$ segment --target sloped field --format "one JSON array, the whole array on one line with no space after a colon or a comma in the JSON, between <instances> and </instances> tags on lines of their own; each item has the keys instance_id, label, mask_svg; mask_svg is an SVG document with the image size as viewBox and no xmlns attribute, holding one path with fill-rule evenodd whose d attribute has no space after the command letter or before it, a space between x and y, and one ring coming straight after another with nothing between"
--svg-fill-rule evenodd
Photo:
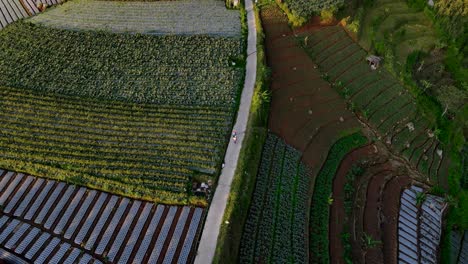
<instances>
[{"instance_id":1,"label":"sloped field","mask_svg":"<svg viewBox=\"0 0 468 264\"><path fill-rule=\"evenodd\" d=\"M68 2L31 19L33 23L41 24L51 27L74 30L105 30L113 32L151 34L155 35L170 34L194 34L224 36L240 36L239 12L235 10L227 10L223 1L209 0L195 1L191 0L175 1L134 2L77 0Z\"/></svg>"},{"instance_id":2,"label":"sloped field","mask_svg":"<svg viewBox=\"0 0 468 264\"><path fill-rule=\"evenodd\" d=\"M436 137L434 129L430 123L421 115L416 106L414 99L400 82L383 69L372 71L365 61L366 52L348 36L340 26L314 28L301 36L301 41L319 65L321 69L340 91L371 125L379 134L381 138L395 153L404 157L418 170L426 175L433 182L443 185L448 173L448 157L446 157L444 149Z\"/></svg>"},{"instance_id":3,"label":"sloped field","mask_svg":"<svg viewBox=\"0 0 468 264\"><path fill-rule=\"evenodd\" d=\"M37 263L136 263L186 263L193 258L193 245L199 231L203 210L199 208L160 205L126 198L77 186L6 171L0 171L0 204L3 211L0 220L0 245L3 250L26 262Z\"/></svg>"},{"instance_id":4,"label":"sloped field","mask_svg":"<svg viewBox=\"0 0 468 264\"><path fill-rule=\"evenodd\" d=\"M173 204L206 203L205 199L192 197L192 181L209 180L216 181L233 117L244 71L242 64L243 42L238 31L230 37L199 35L170 35L158 36L108 33L91 31L80 32L49 28L24 21L19 21L0 31L0 150L0 168L15 170L56 179L64 179L71 182L132 197ZM133 11L137 13L144 7L134 7ZM233 24L240 27L238 16ZM206 23L201 18L192 18ZM158 9L154 13L164 12Z\"/></svg>"},{"instance_id":5,"label":"sloped field","mask_svg":"<svg viewBox=\"0 0 468 264\"><path fill-rule=\"evenodd\" d=\"M335 141L343 136L359 129L360 125L355 116L347 107L345 102L335 90L331 87L327 81L323 80L317 67L298 43L287 23L287 18L277 8L271 8L261 12L266 35L266 47L268 63L272 70L271 84L272 98L270 114L269 128L275 133L281 136L287 143L302 152L304 162L312 168L315 176L326 158L326 154Z\"/></svg>"},{"instance_id":6,"label":"sloped field","mask_svg":"<svg viewBox=\"0 0 468 264\"><path fill-rule=\"evenodd\" d=\"M387 49L391 50L397 61L405 66L408 55L415 51L421 51L428 52L437 45L439 41L430 19L425 15L423 11L418 11L409 7L407 1L397 0L375 0L372 8L368 8L362 23L362 35L361 43L368 49L372 47L376 49L380 46L385 45Z\"/></svg>"}]
</instances>

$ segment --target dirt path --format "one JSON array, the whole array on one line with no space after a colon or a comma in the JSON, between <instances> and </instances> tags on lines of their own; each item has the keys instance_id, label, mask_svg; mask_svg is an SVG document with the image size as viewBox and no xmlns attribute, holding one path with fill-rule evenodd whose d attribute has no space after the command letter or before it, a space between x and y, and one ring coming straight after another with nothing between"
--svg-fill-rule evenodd
<instances>
[{"instance_id":1,"label":"dirt path","mask_svg":"<svg viewBox=\"0 0 468 264\"><path fill-rule=\"evenodd\" d=\"M245 1L245 8L247 12L248 36L246 73L245 80L238 112L236 122L233 128L238 134L239 143L235 144L231 140L228 146L224 160L226 165L222 171L208 213L199 245L197 255L195 259L195 263L203 264L212 263L216 248L217 241L230 192L231 185L237 165L239 155L242 145L250 111L254 87L256 79L257 57L256 53L257 33L252 0Z\"/></svg>"}]
</instances>

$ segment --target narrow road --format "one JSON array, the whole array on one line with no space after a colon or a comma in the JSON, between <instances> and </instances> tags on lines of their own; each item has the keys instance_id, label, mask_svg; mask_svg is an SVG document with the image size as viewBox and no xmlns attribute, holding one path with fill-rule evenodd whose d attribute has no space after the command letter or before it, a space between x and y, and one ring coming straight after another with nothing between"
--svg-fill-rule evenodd
<instances>
[{"instance_id":1,"label":"narrow road","mask_svg":"<svg viewBox=\"0 0 468 264\"><path fill-rule=\"evenodd\" d=\"M238 141L236 145L231 139L228 146L225 157L225 166L220 176L217 187L210 206L195 260L195 264L207 264L212 263L215 253L217 241L230 192L231 186L237 165L239 155L243 142L248 120L256 78L257 58L256 50L257 34L252 0L245 1L247 14L248 32L246 75L236 122L233 129L237 132Z\"/></svg>"}]
</instances>

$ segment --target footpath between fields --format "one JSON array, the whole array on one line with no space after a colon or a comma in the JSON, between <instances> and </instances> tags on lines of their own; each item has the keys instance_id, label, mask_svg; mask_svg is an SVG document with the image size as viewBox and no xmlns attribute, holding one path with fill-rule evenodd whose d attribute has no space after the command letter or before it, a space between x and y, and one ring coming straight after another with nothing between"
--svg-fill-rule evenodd
<instances>
[{"instance_id":1,"label":"footpath between fields","mask_svg":"<svg viewBox=\"0 0 468 264\"><path fill-rule=\"evenodd\" d=\"M257 66L257 51L256 47L257 41L257 32L255 20L254 8L252 0L248 0L244 2L247 15L248 32L247 47L247 54L246 73L245 80L236 121L232 130L237 131L237 144L230 140L225 157L225 165L219 178L218 184L211 203L203 230L197 253L195 260L195 264L205 264L212 263L215 253L217 241L230 192L232 183L236 169L246 130L251 106L256 78Z\"/></svg>"}]
</instances>

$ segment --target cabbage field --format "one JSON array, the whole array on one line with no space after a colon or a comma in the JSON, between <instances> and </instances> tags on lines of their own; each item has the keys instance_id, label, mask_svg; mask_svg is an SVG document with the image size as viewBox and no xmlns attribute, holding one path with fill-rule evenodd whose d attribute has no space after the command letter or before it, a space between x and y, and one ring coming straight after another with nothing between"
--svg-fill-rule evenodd
<instances>
[{"instance_id":1,"label":"cabbage field","mask_svg":"<svg viewBox=\"0 0 468 264\"><path fill-rule=\"evenodd\" d=\"M192 182L203 180L217 180L232 124L244 73L243 57L244 43L240 33L233 36L189 35L160 35L122 34L100 31L73 31L48 27L23 20L13 23L0 32L0 168L22 172L68 182L135 198L150 200L160 203L206 205L206 197L195 197L192 193ZM235 25L241 27L238 18Z\"/></svg>"},{"instance_id":2,"label":"cabbage field","mask_svg":"<svg viewBox=\"0 0 468 264\"><path fill-rule=\"evenodd\" d=\"M244 70L233 61L239 61L243 48L242 39L237 37L184 36L175 35L159 36L119 34L100 32L76 32L49 28L26 22L18 22L0 31L0 85L11 87L25 88L47 92L140 103L216 106L232 107L236 100Z\"/></svg>"},{"instance_id":3,"label":"cabbage field","mask_svg":"<svg viewBox=\"0 0 468 264\"><path fill-rule=\"evenodd\" d=\"M240 263L307 263L306 237L308 192L310 183L310 170L301 161L301 153L285 143L283 140L269 133L262 153L262 157L256 184L247 220L244 228L240 252Z\"/></svg>"}]
</instances>

